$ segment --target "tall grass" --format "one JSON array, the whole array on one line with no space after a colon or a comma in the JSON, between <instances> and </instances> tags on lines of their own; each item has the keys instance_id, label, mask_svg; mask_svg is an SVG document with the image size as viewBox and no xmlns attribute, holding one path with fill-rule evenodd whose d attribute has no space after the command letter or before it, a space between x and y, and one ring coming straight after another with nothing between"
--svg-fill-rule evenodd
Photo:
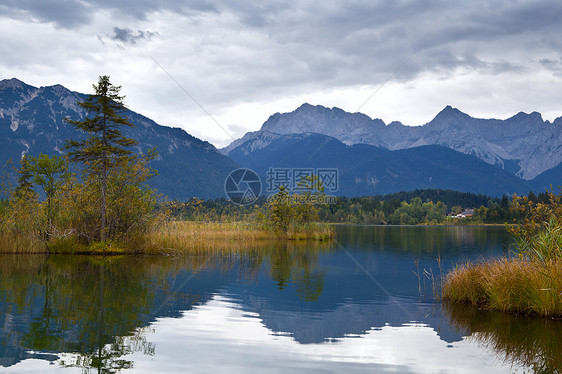
<instances>
[{"instance_id":1,"label":"tall grass","mask_svg":"<svg viewBox=\"0 0 562 374\"><path fill-rule=\"evenodd\" d=\"M20 234L12 230L0 229L0 253L36 253L99 254L139 253L151 253L149 254L211 251L236 248L258 249L266 241L305 241L330 242L334 237L334 231L332 227L326 224L312 223L302 225L298 229L292 229L286 233L282 233L257 227L254 222L219 222L169 221L155 225L149 230L138 234L132 235L121 241L111 241L86 245L80 242L76 236L70 235L57 237L53 236L47 240L42 240L39 235Z\"/></svg>"},{"instance_id":2,"label":"tall grass","mask_svg":"<svg viewBox=\"0 0 562 374\"><path fill-rule=\"evenodd\" d=\"M530 237L523 235L518 235L516 239L517 250L520 255L530 259L537 259L541 261L558 260L562 260L562 224L558 223L556 219L552 218L547 223L546 221L544 228Z\"/></svg>"},{"instance_id":3,"label":"tall grass","mask_svg":"<svg viewBox=\"0 0 562 374\"><path fill-rule=\"evenodd\" d=\"M334 231L330 226L321 224L311 224L299 231L291 231L286 234L281 234L271 231L256 228L254 224L246 222L224 222L220 223L212 222L172 221L152 231L131 239L126 244L131 250L148 253L165 253L227 250L237 248L258 249L267 241L311 241L328 242L334 237Z\"/></svg>"},{"instance_id":4,"label":"tall grass","mask_svg":"<svg viewBox=\"0 0 562 374\"><path fill-rule=\"evenodd\" d=\"M515 255L511 258L498 259L485 263L460 265L446 276L443 283L442 294L445 300L465 302L487 309L544 316L562 317L562 194L557 195L552 192L548 192L549 199L548 203L535 203L526 198L514 197L514 205L525 217L522 224L507 228L515 237Z\"/></svg>"},{"instance_id":5,"label":"tall grass","mask_svg":"<svg viewBox=\"0 0 562 374\"><path fill-rule=\"evenodd\" d=\"M41 253L47 253L48 249L44 242L37 238L33 238L27 235L12 231L2 230L0 228L0 253L18 253L22 254Z\"/></svg>"},{"instance_id":6,"label":"tall grass","mask_svg":"<svg viewBox=\"0 0 562 374\"><path fill-rule=\"evenodd\" d=\"M484 263L472 264L468 263L457 267L445 277L442 291L443 299L451 301L466 302L484 309L490 309L508 312L521 313L543 316L562 317L562 262L554 259L543 261L533 259L519 258L499 259Z\"/></svg>"}]
</instances>

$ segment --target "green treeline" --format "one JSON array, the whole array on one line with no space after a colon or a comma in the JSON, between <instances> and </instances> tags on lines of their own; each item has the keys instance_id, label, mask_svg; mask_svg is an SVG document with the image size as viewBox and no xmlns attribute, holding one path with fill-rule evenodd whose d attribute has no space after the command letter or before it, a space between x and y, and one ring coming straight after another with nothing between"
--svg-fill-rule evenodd
<instances>
[{"instance_id":1,"label":"green treeline","mask_svg":"<svg viewBox=\"0 0 562 374\"><path fill-rule=\"evenodd\" d=\"M455 223L509 223L518 221L521 216L514 208L510 198L504 195L501 199L486 196L448 190L418 190L410 192L405 192L382 196L349 198L338 198L337 204L324 207L319 214L322 220L331 222L359 224L404 225ZM452 218L467 209L474 209L472 217Z\"/></svg>"},{"instance_id":2,"label":"green treeline","mask_svg":"<svg viewBox=\"0 0 562 374\"><path fill-rule=\"evenodd\" d=\"M403 192L380 196L346 198L339 196L334 204L324 204L316 205L316 215L321 222L358 224L395 225L440 224L444 223L459 224L490 224L519 223L523 218L522 212L516 208L511 197L494 198L484 195L448 190L442 190L433 189ZM212 200L202 200L195 198L183 203L176 202L173 206L172 215L177 218L185 220L220 221L243 221L254 212L267 204L266 198L262 197L250 206L240 206L224 198ZM536 194L530 192L527 198L535 203L549 201L547 192ZM472 217L452 218L462 212L466 209L474 209Z\"/></svg>"}]
</instances>

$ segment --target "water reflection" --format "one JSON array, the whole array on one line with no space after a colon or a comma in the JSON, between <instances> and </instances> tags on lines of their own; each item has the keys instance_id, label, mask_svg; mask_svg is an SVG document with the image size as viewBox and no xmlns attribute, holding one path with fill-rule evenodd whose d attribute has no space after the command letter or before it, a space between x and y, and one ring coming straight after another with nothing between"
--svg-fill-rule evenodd
<instances>
[{"instance_id":1,"label":"water reflection","mask_svg":"<svg viewBox=\"0 0 562 374\"><path fill-rule=\"evenodd\" d=\"M140 263L117 257L104 259L91 257L33 256L3 256L0 286L3 291L0 309L2 315L0 322L2 332L1 347L2 366L10 366L30 356L29 350L55 354L59 352L78 352L82 355L74 360L61 360L61 365L66 367L73 366L97 368L101 372L110 372L129 367L133 364L119 358L133 349L151 352L150 343L146 342L142 333L128 335L143 323L143 317L150 313L150 306L155 298L153 287L159 279L158 275L144 273L145 267ZM133 339L140 343L135 346L126 343Z\"/></svg>"},{"instance_id":2,"label":"water reflection","mask_svg":"<svg viewBox=\"0 0 562 374\"><path fill-rule=\"evenodd\" d=\"M216 292L239 279L255 281L259 278L261 264L267 261L275 265L270 268L271 276L281 289L289 282L299 284L299 299L312 301L322 290L321 274L315 273L314 266L318 253L330 249L329 245L301 246L290 243L271 243L258 251L212 253L206 256L174 257L132 257L126 256L105 258L85 256L2 256L0 286L1 293L0 306L0 366L9 367L25 359L36 358L56 361L60 352L80 353L61 358L58 363L64 367L79 367L100 372L115 372L133 367L133 362L121 358L137 350L153 355L154 345L146 339L146 330L138 327L146 326L158 317L180 317L183 311L208 301Z\"/></svg>"},{"instance_id":3,"label":"water reflection","mask_svg":"<svg viewBox=\"0 0 562 374\"><path fill-rule=\"evenodd\" d=\"M460 361L469 369L482 368L483 361L499 372L506 369L504 363L494 363L495 350L480 347L464 337L468 330L459 330L457 323L451 323L429 289L423 289L414 273L421 269L438 272L437 256L445 269L461 260L493 256L503 252L510 241L504 230L487 228L367 227L338 227L338 246L284 242L270 242L258 249L247 251L221 249L205 255L190 256L114 257L108 258L49 256L1 256L0 264L0 366L15 371L27 368L108 373L132 370L136 372L174 372L187 370L186 362L193 363L193 371L220 371L229 362L243 372L269 367L279 370L323 369L329 363L330 370L432 371L453 370ZM361 265L361 269L349 258L348 253ZM364 274L365 269L377 282ZM432 359L435 364L424 367Z\"/></svg>"},{"instance_id":4,"label":"water reflection","mask_svg":"<svg viewBox=\"0 0 562 374\"><path fill-rule=\"evenodd\" d=\"M475 249L502 248L502 252L506 252L509 242L509 238L503 228L490 226L486 227L462 226L340 226L338 230L338 241L347 247L356 248L391 249L404 251L410 254L436 253L440 252L469 253Z\"/></svg>"},{"instance_id":5,"label":"water reflection","mask_svg":"<svg viewBox=\"0 0 562 374\"><path fill-rule=\"evenodd\" d=\"M288 335L276 333L265 326L258 313L247 313L244 306L226 297L217 295L207 303L186 311L179 320L161 319L154 324L159 332L156 343L159 350L165 351L165 357L182 357L185 361L159 359L158 355L153 361L135 355L138 373L169 372L282 372L299 373L322 372L384 372L401 373L465 372L506 373L513 366L497 361L495 355L466 340L461 340L451 345L441 340L435 330L421 323L396 326L386 326L370 329L359 337L350 334L338 340L319 343L301 344Z\"/></svg>"},{"instance_id":6,"label":"water reflection","mask_svg":"<svg viewBox=\"0 0 562 374\"><path fill-rule=\"evenodd\" d=\"M464 334L469 335L470 339L495 352L507 362L518 362L533 369L537 373L562 373L562 321L557 320L508 315L504 313L479 310L473 306L446 303L445 308L452 324Z\"/></svg>"}]
</instances>

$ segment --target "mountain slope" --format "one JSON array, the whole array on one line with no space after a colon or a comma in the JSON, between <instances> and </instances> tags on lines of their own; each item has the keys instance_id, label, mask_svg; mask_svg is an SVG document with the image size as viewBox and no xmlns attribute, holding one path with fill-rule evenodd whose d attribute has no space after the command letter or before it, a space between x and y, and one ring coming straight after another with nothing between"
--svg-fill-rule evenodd
<instances>
[{"instance_id":1,"label":"mountain slope","mask_svg":"<svg viewBox=\"0 0 562 374\"><path fill-rule=\"evenodd\" d=\"M530 182L533 186L538 192L544 192L552 187L555 192L559 192L562 187L562 163L555 167L544 172L539 175Z\"/></svg>"},{"instance_id":2,"label":"mountain slope","mask_svg":"<svg viewBox=\"0 0 562 374\"><path fill-rule=\"evenodd\" d=\"M339 172L339 190L334 194L347 196L376 195L425 188L433 188L448 189L499 196L516 192L520 194L529 192L530 186L527 182L502 169L484 162L473 156L468 155L440 146L422 146L409 149L393 151L382 148L364 144L348 146L334 138L318 134L282 135L272 141L266 148L254 148L251 140L231 151L230 156L236 162L257 172L267 185L267 169L272 168L337 168Z\"/></svg>"},{"instance_id":3,"label":"mountain slope","mask_svg":"<svg viewBox=\"0 0 562 374\"><path fill-rule=\"evenodd\" d=\"M8 158L18 162L23 154L36 155L41 152L49 154L63 154L65 140L79 138L85 136L63 120L67 117L77 120L84 118L85 111L76 103L85 99L87 95L71 91L59 85L37 88L26 84L16 79L0 81L0 162L4 163ZM128 110L124 114L135 126L131 128L125 127L121 130L125 136L137 139L140 143L134 150L138 153L146 152L150 148L156 146L160 156L150 164L160 173L151 181L151 185L169 197L182 200L193 196L206 197L224 196L223 184L226 177L230 171L238 167L231 159L219 153L214 146L209 143L196 138L181 129L162 126L135 112Z\"/></svg>"},{"instance_id":4,"label":"mountain slope","mask_svg":"<svg viewBox=\"0 0 562 374\"><path fill-rule=\"evenodd\" d=\"M488 119L477 119L449 106L444 109L431 121L423 126L409 127L395 121L386 126L381 119L371 119L366 115L358 113L349 113L337 108L329 108L304 104L293 112L273 115L264 123L260 131L247 134L242 138L222 150L226 155L246 141L259 138L263 133L285 135L292 134L315 133L331 136L346 144L367 144L392 150L399 150L428 145L440 145L466 154L473 155L490 164L498 166L524 179L529 180L562 162L562 116L552 123L543 120L539 113L520 113L506 120ZM267 144L262 141L261 148Z\"/></svg>"}]
</instances>

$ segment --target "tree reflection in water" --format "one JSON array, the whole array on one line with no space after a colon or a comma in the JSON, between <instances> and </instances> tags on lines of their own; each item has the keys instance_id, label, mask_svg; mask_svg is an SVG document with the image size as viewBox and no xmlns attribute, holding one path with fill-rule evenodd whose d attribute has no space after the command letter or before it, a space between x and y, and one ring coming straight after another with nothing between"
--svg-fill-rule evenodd
<instances>
[{"instance_id":1,"label":"tree reflection in water","mask_svg":"<svg viewBox=\"0 0 562 374\"><path fill-rule=\"evenodd\" d=\"M301 300L314 300L322 293L323 273L315 270L318 254L329 249L330 245L283 242L271 242L264 248L249 251L240 249L224 250L196 256L124 256L102 257L82 256L2 255L0 269L0 365L10 366L31 356L29 352L52 353L60 358L56 361L63 367L80 367L85 372L112 373L133 367L134 362L122 358L135 352L154 355L155 345L149 341L150 323L160 316L179 316L182 312L207 301L226 281L219 276L234 267L238 267L238 276L250 281L257 280L261 266L266 262L275 265L270 276L281 286L289 281L297 284ZM179 279L191 279L186 273L198 275L190 282L202 282L203 287L178 287ZM202 281L198 278L208 270L208 277Z\"/></svg>"}]
</instances>

